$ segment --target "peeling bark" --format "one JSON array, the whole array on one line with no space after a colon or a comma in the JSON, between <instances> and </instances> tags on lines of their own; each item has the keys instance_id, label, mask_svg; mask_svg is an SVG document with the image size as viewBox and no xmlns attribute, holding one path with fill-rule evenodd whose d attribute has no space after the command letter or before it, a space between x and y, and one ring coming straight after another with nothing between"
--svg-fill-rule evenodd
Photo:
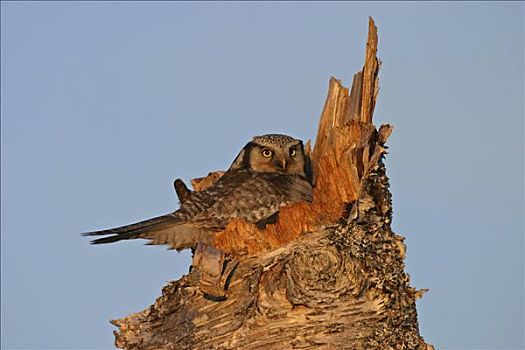
<instances>
[{"instance_id":1,"label":"peeling bark","mask_svg":"<svg viewBox=\"0 0 525 350\"><path fill-rule=\"evenodd\" d=\"M300 203L281 209L277 222L262 230L241 220L233 220L224 231L216 235L210 254L226 261L230 257L239 264L229 270L227 278L222 278L225 299L221 301L211 300L202 291L201 284L207 272L203 267L206 249L197 251L198 261L191 273L167 285L155 303L145 310L112 322L120 329L115 332L116 346L127 349L431 349L419 334L415 301L424 291L417 291L409 285L409 276L404 271L405 246L402 237L391 231L392 207L386 170L382 160L386 152L385 142L392 131L391 125L383 125L377 130L371 121L378 93L377 29L370 18L368 40L363 70L354 76L351 92L336 79L331 77L328 95L320 120L316 142L311 156L314 173L314 203ZM213 184L222 174L217 173L193 182L196 191ZM184 197L185 189L179 186L178 192ZM214 265L214 274L221 274Z\"/></svg>"}]
</instances>

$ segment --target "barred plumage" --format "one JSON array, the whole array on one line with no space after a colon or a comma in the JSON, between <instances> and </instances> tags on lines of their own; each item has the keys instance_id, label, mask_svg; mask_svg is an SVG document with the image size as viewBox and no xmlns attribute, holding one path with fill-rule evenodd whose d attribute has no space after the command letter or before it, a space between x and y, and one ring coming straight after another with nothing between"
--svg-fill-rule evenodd
<instances>
[{"instance_id":1,"label":"barred plumage","mask_svg":"<svg viewBox=\"0 0 525 350\"><path fill-rule=\"evenodd\" d=\"M86 236L107 236L92 241L93 244L109 243L129 239L142 238L149 239L151 244L166 244L178 250L194 247L197 242L210 243L214 233L225 228L230 218L238 218L257 224L265 221L277 213L282 206L301 201L312 202L312 186L309 180L308 160L306 158L301 141L285 135L270 134L255 137L241 151L228 171L212 186L201 192L189 192L182 183L176 184L177 192L185 194L180 207L177 211L162 216L137 223L113 229L85 233Z\"/></svg>"}]
</instances>

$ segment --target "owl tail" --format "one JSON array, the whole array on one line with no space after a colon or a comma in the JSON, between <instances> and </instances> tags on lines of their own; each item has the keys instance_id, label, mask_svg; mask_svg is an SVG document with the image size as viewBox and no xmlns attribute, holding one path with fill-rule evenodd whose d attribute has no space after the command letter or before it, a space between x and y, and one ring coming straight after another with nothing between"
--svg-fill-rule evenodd
<instances>
[{"instance_id":1,"label":"owl tail","mask_svg":"<svg viewBox=\"0 0 525 350\"><path fill-rule=\"evenodd\" d=\"M151 240L148 244L153 245L169 245L170 248L180 250L193 247L200 241L207 243L211 241L212 237L212 233L199 227L193 226L183 222L177 217L171 214L167 214L162 216L136 223L116 228L98 231L88 232L81 234L84 236L107 236L90 241L93 244L103 244L117 242L123 240L142 238Z\"/></svg>"}]
</instances>

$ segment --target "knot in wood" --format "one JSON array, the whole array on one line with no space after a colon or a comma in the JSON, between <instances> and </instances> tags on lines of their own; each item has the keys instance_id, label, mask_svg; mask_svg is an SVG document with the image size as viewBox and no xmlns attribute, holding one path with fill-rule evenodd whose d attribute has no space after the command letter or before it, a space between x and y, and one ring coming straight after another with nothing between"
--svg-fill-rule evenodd
<instances>
[{"instance_id":1,"label":"knot in wood","mask_svg":"<svg viewBox=\"0 0 525 350\"><path fill-rule=\"evenodd\" d=\"M330 304L335 302L344 295L355 296L359 294L363 288L365 279L364 275L358 265L350 259L348 255L337 250L336 248L325 243L318 242L312 244L304 245L297 247L290 255L286 264L287 284L287 297L290 302L295 305L305 305L311 307L321 304Z\"/></svg>"}]
</instances>

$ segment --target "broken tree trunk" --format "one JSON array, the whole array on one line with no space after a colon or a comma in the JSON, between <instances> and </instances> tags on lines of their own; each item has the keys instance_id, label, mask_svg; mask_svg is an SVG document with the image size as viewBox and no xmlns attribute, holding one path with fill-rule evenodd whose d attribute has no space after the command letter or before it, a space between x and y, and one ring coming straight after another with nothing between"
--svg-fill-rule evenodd
<instances>
[{"instance_id":1,"label":"broken tree trunk","mask_svg":"<svg viewBox=\"0 0 525 350\"><path fill-rule=\"evenodd\" d=\"M402 237L393 233L390 226L392 213L391 196L382 158L386 152L385 143L392 130L391 125L383 125L377 130L371 122L378 92L377 29L370 18L364 69L354 76L351 92L333 77L330 81L328 96L320 120L315 146L311 156L314 179L314 200L313 204L299 203L281 210L277 222L261 230L243 221L233 220L224 231L217 235L213 245L221 261L238 263L226 274L219 268L214 273L224 288L224 298L217 300L206 296L202 280L211 270L202 261L207 259L199 249L196 253L195 267L189 274L163 288L161 296L146 310L112 322L120 329L115 334L117 347L129 349L430 349L419 334L415 301L422 293L409 286L409 276L404 271L405 246ZM222 173L216 173L207 179L193 182L196 189L219 178ZM178 193L184 194L185 189L179 186Z\"/></svg>"}]
</instances>

